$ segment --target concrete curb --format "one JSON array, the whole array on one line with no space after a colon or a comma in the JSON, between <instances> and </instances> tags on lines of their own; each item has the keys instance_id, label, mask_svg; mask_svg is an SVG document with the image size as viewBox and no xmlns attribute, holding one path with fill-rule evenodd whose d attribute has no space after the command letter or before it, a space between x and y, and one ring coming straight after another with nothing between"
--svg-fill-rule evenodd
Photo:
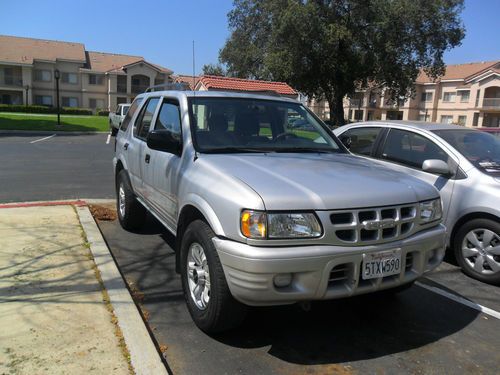
<instances>
[{"instance_id":1,"label":"concrete curb","mask_svg":"<svg viewBox=\"0 0 500 375\"><path fill-rule=\"evenodd\" d=\"M52 131L22 130L0 130L0 135L9 135L13 136L18 135L23 136L30 135L37 136L50 135L55 134L60 136L63 135L81 135L104 134L109 134L109 131L64 131L56 130Z\"/></svg>"},{"instance_id":2,"label":"concrete curb","mask_svg":"<svg viewBox=\"0 0 500 375\"><path fill-rule=\"evenodd\" d=\"M0 208L23 207L41 206L64 205L75 205L98 204L111 204L116 202L116 198L106 198L102 199L98 198L77 198L73 199L66 199L54 201L55 200L47 201L34 201L12 202L0 202Z\"/></svg>"},{"instance_id":3,"label":"concrete curb","mask_svg":"<svg viewBox=\"0 0 500 375\"><path fill-rule=\"evenodd\" d=\"M167 370L161 359L132 298L102 236L87 206L76 207L76 209L79 219L90 245L90 249L93 255L95 263L98 269L112 305L131 357L131 362L136 374L168 374Z\"/></svg>"}]
</instances>

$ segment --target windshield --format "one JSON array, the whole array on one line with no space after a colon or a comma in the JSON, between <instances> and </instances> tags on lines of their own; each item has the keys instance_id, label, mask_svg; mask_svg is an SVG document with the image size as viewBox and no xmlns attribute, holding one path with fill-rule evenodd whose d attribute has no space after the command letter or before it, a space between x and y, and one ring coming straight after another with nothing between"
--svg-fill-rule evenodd
<instances>
[{"instance_id":1,"label":"windshield","mask_svg":"<svg viewBox=\"0 0 500 375\"><path fill-rule=\"evenodd\" d=\"M344 152L343 148L329 131L299 103L241 98L202 97L198 98L192 97L189 103L193 138L198 151L208 153L251 152Z\"/></svg>"},{"instance_id":2,"label":"windshield","mask_svg":"<svg viewBox=\"0 0 500 375\"><path fill-rule=\"evenodd\" d=\"M484 132L480 132L475 130L460 129L458 130L438 130L434 132L455 148L480 170L486 173L500 176L500 139L496 138L490 134Z\"/></svg>"}]
</instances>

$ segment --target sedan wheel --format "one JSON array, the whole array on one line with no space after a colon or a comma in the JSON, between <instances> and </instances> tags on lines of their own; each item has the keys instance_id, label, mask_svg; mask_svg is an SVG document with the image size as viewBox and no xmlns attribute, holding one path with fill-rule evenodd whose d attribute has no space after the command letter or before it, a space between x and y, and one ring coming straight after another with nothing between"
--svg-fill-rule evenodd
<instances>
[{"instance_id":1,"label":"sedan wheel","mask_svg":"<svg viewBox=\"0 0 500 375\"><path fill-rule=\"evenodd\" d=\"M465 237L462 243L462 254L467 265L477 272L485 275L489 275L500 272L500 236L491 230L483 228L479 228L468 232Z\"/></svg>"}]
</instances>

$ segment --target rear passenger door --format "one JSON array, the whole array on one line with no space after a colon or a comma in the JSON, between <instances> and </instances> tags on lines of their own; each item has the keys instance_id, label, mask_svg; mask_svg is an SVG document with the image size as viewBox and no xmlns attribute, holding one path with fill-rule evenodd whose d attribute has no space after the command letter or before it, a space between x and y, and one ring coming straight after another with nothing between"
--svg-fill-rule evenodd
<instances>
[{"instance_id":1,"label":"rear passenger door","mask_svg":"<svg viewBox=\"0 0 500 375\"><path fill-rule=\"evenodd\" d=\"M448 210L453 191L454 179L448 176L444 176L430 173L422 170L422 165L425 160L432 159L444 160L450 167L456 171L458 170L458 164L454 158L433 141L427 137L421 134L407 130L390 128L376 157L383 161L387 161L395 169L418 178L431 184L440 192L443 204L443 211L445 214Z\"/></svg>"},{"instance_id":2,"label":"rear passenger door","mask_svg":"<svg viewBox=\"0 0 500 375\"><path fill-rule=\"evenodd\" d=\"M171 229L175 228L178 206L178 174L181 158L177 155L163 151L151 150L146 144L145 149L145 157L149 157L149 164L144 168L143 180L145 193L148 198L148 202L164 221ZM160 105L154 124L151 125L151 129L169 131L173 138L182 141L180 107L177 99L173 98L163 98Z\"/></svg>"}]
</instances>

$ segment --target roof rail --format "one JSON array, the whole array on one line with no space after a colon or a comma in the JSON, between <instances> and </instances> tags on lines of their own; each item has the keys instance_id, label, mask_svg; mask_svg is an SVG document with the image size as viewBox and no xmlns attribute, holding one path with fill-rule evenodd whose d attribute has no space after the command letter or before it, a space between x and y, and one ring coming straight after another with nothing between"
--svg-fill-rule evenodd
<instances>
[{"instance_id":1,"label":"roof rail","mask_svg":"<svg viewBox=\"0 0 500 375\"><path fill-rule=\"evenodd\" d=\"M144 91L146 92L163 91L187 91L191 90L188 84L184 82L170 82L162 84L156 85L154 85L149 87Z\"/></svg>"}]
</instances>

